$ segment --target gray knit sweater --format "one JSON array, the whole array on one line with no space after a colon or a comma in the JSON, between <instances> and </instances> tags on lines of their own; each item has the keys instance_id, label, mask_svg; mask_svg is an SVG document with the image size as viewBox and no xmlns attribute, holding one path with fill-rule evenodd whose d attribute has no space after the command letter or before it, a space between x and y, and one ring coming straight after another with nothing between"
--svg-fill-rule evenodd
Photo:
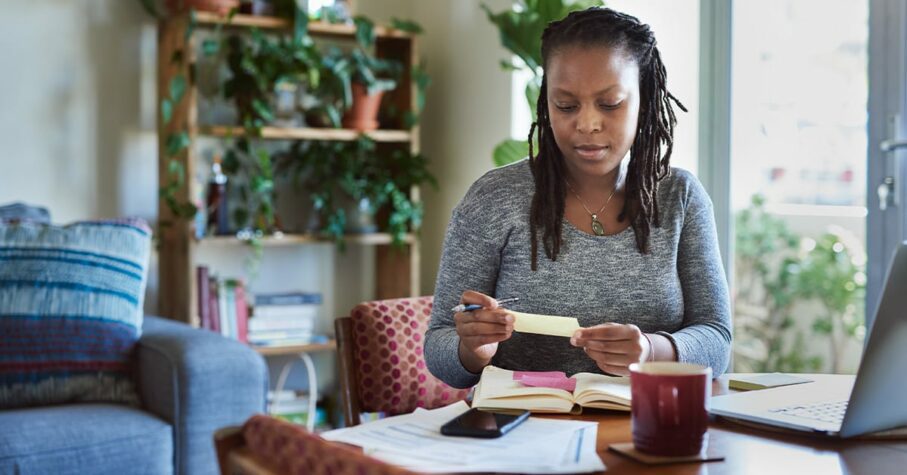
<instances>
[{"instance_id":1,"label":"gray knit sweater","mask_svg":"<svg viewBox=\"0 0 907 475\"><path fill-rule=\"evenodd\" d=\"M458 356L458 340L451 311L465 290L474 290L498 298L519 297L519 301L507 308L522 312L577 317L582 327L612 322L637 325L643 332L663 334L674 344L679 361L709 365L716 377L725 370L729 359L731 335L728 289L720 258L711 201L698 180L687 171L675 169L659 184L658 197L661 227L651 227L649 255L639 254L632 227L612 236L591 236L564 220L562 248L555 262L548 259L540 245L538 271L531 271L529 213L534 184L527 160L490 171L475 182L453 212L446 234L437 281L430 327L426 334L424 357L431 373L455 388L475 386L480 376L465 369ZM601 372L593 360L566 338L513 332L512 337L500 344L491 364L513 370L584 372Z\"/></svg>"}]
</instances>

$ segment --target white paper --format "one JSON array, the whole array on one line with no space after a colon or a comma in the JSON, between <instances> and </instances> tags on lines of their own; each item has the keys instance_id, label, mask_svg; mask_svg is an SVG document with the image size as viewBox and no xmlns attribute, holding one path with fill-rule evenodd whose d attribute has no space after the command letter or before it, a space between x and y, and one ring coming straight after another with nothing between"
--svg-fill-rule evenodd
<instances>
[{"instance_id":1,"label":"white paper","mask_svg":"<svg viewBox=\"0 0 907 475\"><path fill-rule=\"evenodd\" d=\"M465 464L442 464L410 455L393 452L377 452L370 454L386 462L412 470L427 473L458 473L481 472L512 473L543 474L578 473L603 472L606 468L596 451L597 426L590 426L571 433L568 446L561 459L549 459L542 462L527 461L525 457L518 453L513 453L494 459ZM538 450L534 446L531 450ZM527 454L530 449L525 448Z\"/></svg>"},{"instance_id":2,"label":"white paper","mask_svg":"<svg viewBox=\"0 0 907 475\"><path fill-rule=\"evenodd\" d=\"M362 425L323 433L324 439L344 442L362 447L369 455L399 466L425 472L491 472L514 473L568 473L602 471L604 466L595 451L597 425L593 422L535 418L531 417L504 436L496 439L480 439L444 436L440 434L440 426L470 408L463 401L435 410L418 410L411 414L393 417Z\"/></svg>"}]
</instances>

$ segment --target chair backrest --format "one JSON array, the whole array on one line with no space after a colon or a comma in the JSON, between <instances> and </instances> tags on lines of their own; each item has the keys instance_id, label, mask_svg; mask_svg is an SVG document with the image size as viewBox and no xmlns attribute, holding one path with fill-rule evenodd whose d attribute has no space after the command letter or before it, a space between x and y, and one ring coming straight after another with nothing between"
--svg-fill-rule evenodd
<instances>
[{"instance_id":1,"label":"chair backrest","mask_svg":"<svg viewBox=\"0 0 907 475\"><path fill-rule=\"evenodd\" d=\"M341 396L345 421L348 426L360 424L360 412L383 412L389 415L408 413L419 407L430 409L443 406L466 398L469 390L452 388L433 376L426 367L423 354L424 336L429 324L433 298L428 296L360 303L352 310L350 316L338 319L335 323L338 347Z\"/></svg>"},{"instance_id":2,"label":"chair backrest","mask_svg":"<svg viewBox=\"0 0 907 475\"><path fill-rule=\"evenodd\" d=\"M413 475L413 473L367 456L355 447L327 441L297 425L269 416L257 415L250 418L242 427L228 427L220 430L214 435L221 475L232 475L308 474L313 475L373 474L378 475Z\"/></svg>"}]
</instances>

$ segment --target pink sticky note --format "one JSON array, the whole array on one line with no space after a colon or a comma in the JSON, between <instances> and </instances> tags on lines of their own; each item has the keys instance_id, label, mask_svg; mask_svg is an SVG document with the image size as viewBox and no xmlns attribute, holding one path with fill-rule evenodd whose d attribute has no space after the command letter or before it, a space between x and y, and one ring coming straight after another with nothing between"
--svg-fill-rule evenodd
<instances>
[{"instance_id":1,"label":"pink sticky note","mask_svg":"<svg viewBox=\"0 0 907 475\"><path fill-rule=\"evenodd\" d=\"M525 386L538 387L543 387L560 389L572 392L575 388L576 384L576 380L572 378L567 378L564 372L514 372L514 380L518 381Z\"/></svg>"},{"instance_id":2,"label":"pink sticky note","mask_svg":"<svg viewBox=\"0 0 907 475\"><path fill-rule=\"evenodd\" d=\"M546 372L540 371L515 371L513 374L513 380L521 380L527 376L539 377L552 378L566 378L566 374L564 372L556 371L550 371Z\"/></svg>"}]
</instances>

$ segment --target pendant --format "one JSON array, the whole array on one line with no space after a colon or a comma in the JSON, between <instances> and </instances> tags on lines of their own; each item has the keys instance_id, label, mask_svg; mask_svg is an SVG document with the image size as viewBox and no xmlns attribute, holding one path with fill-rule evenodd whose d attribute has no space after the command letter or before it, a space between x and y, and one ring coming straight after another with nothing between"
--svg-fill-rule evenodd
<instances>
[{"instance_id":1,"label":"pendant","mask_svg":"<svg viewBox=\"0 0 907 475\"><path fill-rule=\"evenodd\" d=\"M594 234L598 236L604 236L605 232L604 228L601 222L597 219L597 215L592 215L592 220L591 224Z\"/></svg>"}]
</instances>

